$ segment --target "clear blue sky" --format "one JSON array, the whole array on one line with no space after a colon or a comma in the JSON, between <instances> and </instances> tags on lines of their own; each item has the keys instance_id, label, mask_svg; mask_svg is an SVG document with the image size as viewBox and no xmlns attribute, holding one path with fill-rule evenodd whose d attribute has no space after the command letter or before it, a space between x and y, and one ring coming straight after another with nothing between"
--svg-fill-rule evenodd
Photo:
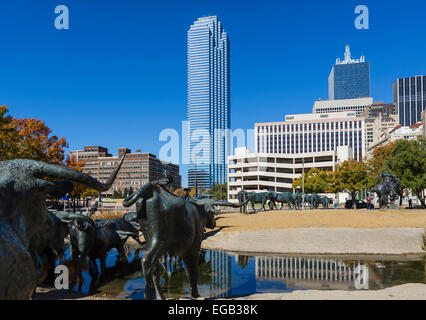
<instances>
[{"instance_id":1,"label":"clear blue sky","mask_svg":"<svg viewBox=\"0 0 426 320\"><path fill-rule=\"evenodd\" d=\"M392 102L392 83L396 78L426 73L426 4L425 0L336 1L210 0L178 0L156 1L92 0L52 1L14 0L0 3L0 104L9 105L12 116L41 118L59 137L66 136L71 150L80 149L85 145L99 145L107 147L115 155L118 147L124 146L157 154L164 143L158 141L159 132L166 128L173 128L180 131L181 121L186 119L186 33L192 22L201 16L218 15L231 40L231 102L232 128L253 128L255 122L283 120L285 114L311 112L315 99L328 97L328 76L336 57L343 58L345 44L350 44L353 57L358 58L362 53L371 64L371 93L376 101ZM70 16L70 30L58 30L54 28L54 8L61 4L68 5ZM370 13L370 30L360 30L354 28L355 7L360 4L368 5ZM182 167L181 173L186 184L186 168Z\"/></svg>"}]
</instances>

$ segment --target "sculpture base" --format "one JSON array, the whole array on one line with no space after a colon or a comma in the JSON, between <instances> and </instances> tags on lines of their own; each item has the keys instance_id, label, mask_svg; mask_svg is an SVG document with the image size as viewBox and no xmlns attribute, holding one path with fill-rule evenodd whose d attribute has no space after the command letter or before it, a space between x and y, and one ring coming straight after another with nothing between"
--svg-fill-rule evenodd
<instances>
[{"instance_id":1,"label":"sculpture base","mask_svg":"<svg viewBox=\"0 0 426 320\"><path fill-rule=\"evenodd\" d=\"M399 206L397 204L393 203L389 204L388 204L387 208L393 210L399 210Z\"/></svg>"}]
</instances>

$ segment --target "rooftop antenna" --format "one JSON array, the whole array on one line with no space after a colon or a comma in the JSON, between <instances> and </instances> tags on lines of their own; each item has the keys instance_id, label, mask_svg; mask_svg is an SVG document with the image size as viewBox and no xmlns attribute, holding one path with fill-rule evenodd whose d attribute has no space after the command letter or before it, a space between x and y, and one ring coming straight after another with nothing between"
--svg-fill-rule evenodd
<instances>
[{"instance_id":1,"label":"rooftop antenna","mask_svg":"<svg viewBox=\"0 0 426 320\"><path fill-rule=\"evenodd\" d=\"M351 54L349 45L346 45L345 52L345 61L350 61L351 59Z\"/></svg>"}]
</instances>

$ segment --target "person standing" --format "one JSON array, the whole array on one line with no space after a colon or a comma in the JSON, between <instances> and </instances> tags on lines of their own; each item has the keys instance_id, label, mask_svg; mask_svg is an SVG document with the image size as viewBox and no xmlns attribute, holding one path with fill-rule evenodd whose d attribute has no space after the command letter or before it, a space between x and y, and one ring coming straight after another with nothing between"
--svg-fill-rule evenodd
<instances>
[{"instance_id":1,"label":"person standing","mask_svg":"<svg viewBox=\"0 0 426 320\"><path fill-rule=\"evenodd\" d=\"M372 210L372 199L371 194L368 194L367 199L367 210Z\"/></svg>"}]
</instances>

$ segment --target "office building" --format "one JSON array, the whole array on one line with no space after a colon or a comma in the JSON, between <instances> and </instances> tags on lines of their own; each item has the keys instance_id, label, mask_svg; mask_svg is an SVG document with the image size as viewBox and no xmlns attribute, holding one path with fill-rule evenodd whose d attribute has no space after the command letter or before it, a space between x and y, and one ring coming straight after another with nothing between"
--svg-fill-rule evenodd
<instances>
[{"instance_id":1,"label":"office building","mask_svg":"<svg viewBox=\"0 0 426 320\"><path fill-rule=\"evenodd\" d=\"M399 118L399 123L402 126L410 126L421 120L421 112L426 109L426 76L413 76L415 77L404 78L400 78L395 81L393 85L393 90L394 102L398 110Z\"/></svg>"},{"instance_id":2,"label":"office building","mask_svg":"<svg viewBox=\"0 0 426 320\"><path fill-rule=\"evenodd\" d=\"M217 16L201 17L193 23L188 32L188 108L190 156L188 174L188 187L194 187L196 182L198 187L209 188L216 184L226 183L226 158L230 151L230 75L229 38Z\"/></svg>"},{"instance_id":3,"label":"office building","mask_svg":"<svg viewBox=\"0 0 426 320\"><path fill-rule=\"evenodd\" d=\"M250 192L264 192L269 190L277 192L294 192L292 185L294 180L302 176L302 172L307 172L314 167L326 171L334 171L337 164L352 158L352 151L350 147L345 146L343 147L338 147L334 150L310 152L305 152L297 154L261 153L250 153L249 149L245 148L237 148L234 155L228 157L228 201L233 202L238 202L237 195L239 191L244 190Z\"/></svg>"},{"instance_id":4,"label":"office building","mask_svg":"<svg viewBox=\"0 0 426 320\"><path fill-rule=\"evenodd\" d=\"M342 112L323 114L313 114L287 115L284 122L258 123L255 124L255 153L293 154L310 153L315 153L329 151L335 151L338 146L349 146L353 151L353 155L354 159L359 160L363 159L365 155L365 119L362 117L357 117L355 112L350 112Z\"/></svg>"},{"instance_id":5,"label":"office building","mask_svg":"<svg viewBox=\"0 0 426 320\"><path fill-rule=\"evenodd\" d=\"M423 134L423 139L425 139L426 141L426 111L425 109L422 113L422 118Z\"/></svg>"},{"instance_id":6,"label":"office building","mask_svg":"<svg viewBox=\"0 0 426 320\"><path fill-rule=\"evenodd\" d=\"M383 133L394 128L399 122L397 110L395 105L391 103L376 102L370 106L366 107L364 111L360 115L365 118L365 141L366 149L368 150L371 144L380 138ZM367 152L367 157L371 156L371 154Z\"/></svg>"},{"instance_id":7,"label":"office building","mask_svg":"<svg viewBox=\"0 0 426 320\"><path fill-rule=\"evenodd\" d=\"M329 76L329 100L350 99L354 99L366 97L370 97L370 63L365 61L365 57L363 56L359 59L352 59L349 46L346 46L345 59L342 61L338 58L333 66Z\"/></svg>"},{"instance_id":8,"label":"office building","mask_svg":"<svg viewBox=\"0 0 426 320\"><path fill-rule=\"evenodd\" d=\"M108 153L108 149L100 146L87 146L82 150L71 151L70 155L75 160L84 164L82 172L88 174L102 182L106 181L116 166L123 155L126 154L125 159L117 176L111 188L105 194L111 194L115 191L124 191L125 188L130 189L137 190L145 184L159 179L164 177L164 171L173 177L172 187L175 189L181 187L181 177L179 174L179 166L174 164L159 160L156 156L150 153L144 153L140 152L132 153L130 149L126 148L119 148L117 157Z\"/></svg>"},{"instance_id":9,"label":"office building","mask_svg":"<svg viewBox=\"0 0 426 320\"><path fill-rule=\"evenodd\" d=\"M373 98L369 97L367 98L350 99L334 100L317 100L314 104L313 110L312 112L316 114L327 113L342 112L355 111L358 117L364 110L364 109L373 105Z\"/></svg>"},{"instance_id":10,"label":"office building","mask_svg":"<svg viewBox=\"0 0 426 320\"><path fill-rule=\"evenodd\" d=\"M424 127L422 122L418 122L410 126L405 126L398 125L390 130L383 132L381 136L376 140L368 146L367 152L369 155L373 153L374 149L380 146L384 146L388 144L402 139L407 140L412 140L422 138L424 134Z\"/></svg>"}]
</instances>

